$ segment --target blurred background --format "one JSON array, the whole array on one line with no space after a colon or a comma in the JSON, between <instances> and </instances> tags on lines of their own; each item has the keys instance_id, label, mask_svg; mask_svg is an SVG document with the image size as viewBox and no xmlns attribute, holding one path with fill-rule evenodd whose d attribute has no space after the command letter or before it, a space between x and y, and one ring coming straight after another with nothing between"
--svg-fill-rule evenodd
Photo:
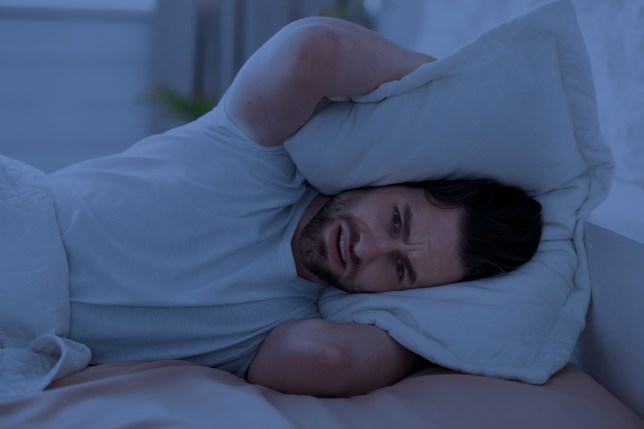
<instances>
[{"instance_id":1,"label":"blurred background","mask_svg":"<svg viewBox=\"0 0 644 429\"><path fill-rule=\"evenodd\" d=\"M144 137L192 120L215 105L243 63L260 45L285 24L301 17L313 15L337 16L367 26L407 47L439 57L444 57L485 30L529 10L545 0L0 0L0 153L26 162L48 172L88 158L119 152ZM644 189L644 0L573 0L588 47L595 76L602 128L618 162L617 177Z\"/></svg>"}]
</instances>

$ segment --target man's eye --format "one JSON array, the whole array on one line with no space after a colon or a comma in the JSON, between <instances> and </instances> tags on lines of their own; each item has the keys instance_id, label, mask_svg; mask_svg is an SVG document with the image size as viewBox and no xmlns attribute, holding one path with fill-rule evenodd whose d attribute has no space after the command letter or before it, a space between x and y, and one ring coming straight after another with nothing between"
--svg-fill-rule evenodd
<instances>
[{"instance_id":1,"label":"man's eye","mask_svg":"<svg viewBox=\"0 0 644 429\"><path fill-rule=\"evenodd\" d=\"M398 230L399 230L402 225L401 224L401 217L398 211L396 209L393 214L392 221L393 224L395 229Z\"/></svg>"},{"instance_id":2,"label":"man's eye","mask_svg":"<svg viewBox=\"0 0 644 429\"><path fill-rule=\"evenodd\" d=\"M397 275L399 280L402 280L404 278L405 268L404 264L401 260L397 260L396 265L396 269Z\"/></svg>"}]
</instances>

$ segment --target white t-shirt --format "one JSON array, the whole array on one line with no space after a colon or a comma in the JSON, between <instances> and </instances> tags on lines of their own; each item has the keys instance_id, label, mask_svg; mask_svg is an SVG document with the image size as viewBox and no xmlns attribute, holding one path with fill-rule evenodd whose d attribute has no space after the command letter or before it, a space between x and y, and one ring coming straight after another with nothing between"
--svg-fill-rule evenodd
<instances>
[{"instance_id":1,"label":"white t-shirt","mask_svg":"<svg viewBox=\"0 0 644 429\"><path fill-rule=\"evenodd\" d=\"M91 347L94 363L124 360L185 359L223 369L243 377L263 339L272 328L287 320L319 317L316 304L321 287L297 277L290 242L302 213L316 194L306 183L283 148L265 148L250 141L229 119L221 102L213 111L196 121L163 134L146 138L122 153L77 164L50 175L49 181L54 197L59 224L69 264L71 305L70 338Z\"/></svg>"}]
</instances>

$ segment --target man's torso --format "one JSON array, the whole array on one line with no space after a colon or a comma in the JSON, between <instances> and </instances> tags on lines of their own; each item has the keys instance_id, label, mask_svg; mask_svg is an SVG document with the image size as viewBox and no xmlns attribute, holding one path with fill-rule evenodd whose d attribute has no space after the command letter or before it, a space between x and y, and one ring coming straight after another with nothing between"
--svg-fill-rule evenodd
<instances>
[{"instance_id":1,"label":"man's torso","mask_svg":"<svg viewBox=\"0 0 644 429\"><path fill-rule=\"evenodd\" d=\"M305 184L289 157L281 148L268 149L250 142L232 123L220 107L199 120L164 134L143 140L122 154L86 162L49 175L70 270L71 319L70 338L89 345L95 363L118 360L188 359L243 375L261 341L272 328L286 320L318 316L315 301L320 288L297 277L290 248L290 239L303 210L315 195Z\"/></svg>"}]
</instances>

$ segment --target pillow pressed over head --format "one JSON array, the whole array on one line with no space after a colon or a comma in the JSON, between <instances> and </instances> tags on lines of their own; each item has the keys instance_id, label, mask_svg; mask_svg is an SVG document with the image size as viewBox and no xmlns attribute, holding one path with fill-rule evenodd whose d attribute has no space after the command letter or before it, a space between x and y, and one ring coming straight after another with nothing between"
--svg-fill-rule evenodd
<instances>
[{"instance_id":1,"label":"pillow pressed over head","mask_svg":"<svg viewBox=\"0 0 644 429\"><path fill-rule=\"evenodd\" d=\"M336 102L323 109L284 145L308 181L322 192L332 194L351 188L442 178L471 178L490 177L525 189L542 203L544 211L544 232L539 251L531 261L515 271L491 278L427 289L377 294L350 294L330 288L324 291L319 303L322 316L330 320L372 323L386 330L402 345L438 364L466 372L519 379L539 384L567 363L583 326L590 295L590 290L581 220L607 195L613 170L612 158L599 130L592 78L586 50L578 28L575 13L568 0L561 0L544 5L479 37L450 56L425 65L399 81L386 83L371 93L347 102Z\"/></svg>"}]
</instances>

